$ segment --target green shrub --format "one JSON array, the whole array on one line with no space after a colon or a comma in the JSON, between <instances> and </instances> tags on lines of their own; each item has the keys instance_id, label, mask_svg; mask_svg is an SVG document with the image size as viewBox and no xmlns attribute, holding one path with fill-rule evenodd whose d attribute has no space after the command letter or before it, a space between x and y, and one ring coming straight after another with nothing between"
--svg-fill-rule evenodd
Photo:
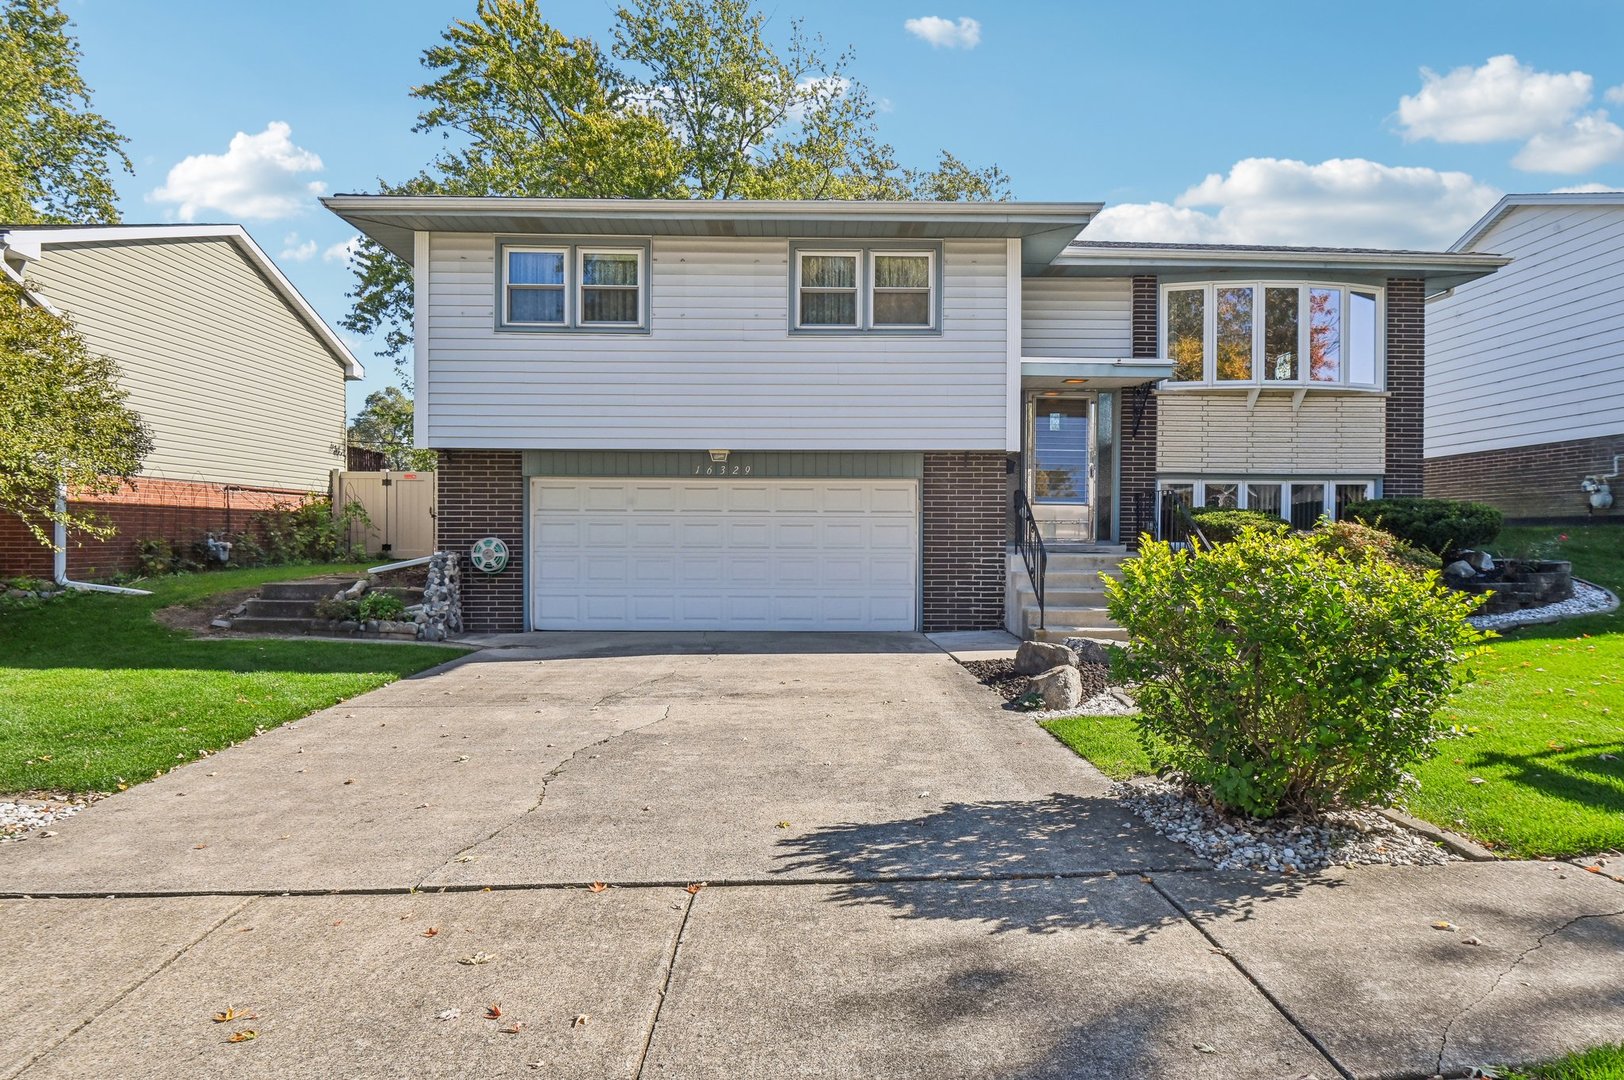
<instances>
[{"instance_id":1,"label":"green shrub","mask_svg":"<svg viewBox=\"0 0 1624 1080\"><path fill-rule=\"evenodd\" d=\"M1502 529L1503 517L1500 511L1486 504L1442 499L1395 498L1360 501L1348 505L1340 516L1382 529L1415 546L1442 556L1456 550L1481 547L1493 541Z\"/></svg>"},{"instance_id":2,"label":"green shrub","mask_svg":"<svg viewBox=\"0 0 1624 1080\"><path fill-rule=\"evenodd\" d=\"M1353 559L1376 558L1413 571L1433 571L1441 569L1442 559L1433 552L1414 547L1387 531L1347 520L1332 522L1324 522L1311 534L1321 550Z\"/></svg>"},{"instance_id":3,"label":"green shrub","mask_svg":"<svg viewBox=\"0 0 1624 1080\"><path fill-rule=\"evenodd\" d=\"M370 519L362 505L356 501L348 502L335 516L331 498L311 494L296 504L285 504L257 513L250 521L250 531L258 534L258 550L254 555L265 565L280 565L305 562L331 562L363 558L365 553L349 543L351 524L371 525Z\"/></svg>"},{"instance_id":4,"label":"green shrub","mask_svg":"<svg viewBox=\"0 0 1624 1080\"><path fill-rule=\"evenodd\" d=\"M1289 531L1291 525L1284 519L1258 511L1228 508L1204 508L1191 511L1191 518L1210 543L1227 543L1237 538L1245 528L1251 527L1270 535L1282 535Z\"/></svg>"},{"instance_id":5,"label":"green shrub","mask_svg":"<svg viewBox=\"0 0 1624 1080\"><path fill-rule=\"evenodd\" d=\"M357 620L359 605L356 601L327 597L314 604L314 614L317 619L333 622Z\"/></svg>"},{"instance_id":6,"label":"green shrub","mask_svg":"<svg viewBox=\"0 0 1624 1080\"><path fill-rule=\"evenodd\" d=\"M1161 542L1144 542L1139 556L1122 564L1120 578L1107 583L1108 610L1131 638L1122 673L1138 684L1139 721L1159 767L1175 769L1209 790L1218 805L1263 817L1387 798L1399 787L1407 765L1424 756L1443 731L1435 712L1458 684L1458 664L1481 637L1464 619L1477 602L1381 559L1350 557L1311 535L1274 536L1248 529L1235 540L1190 557Z\"/></svg>"},{"instance_id":7,"label":"green shrub","mask_svg":"<svg viewBox=\"0 0 1624 1080\"><path fill-rule=\"evenodd\" d=\"M394 620L404 612L405 603L395 594L373 591L363 595L358 604L358 617L364 620Z\"/></svg>"}]
</instances>

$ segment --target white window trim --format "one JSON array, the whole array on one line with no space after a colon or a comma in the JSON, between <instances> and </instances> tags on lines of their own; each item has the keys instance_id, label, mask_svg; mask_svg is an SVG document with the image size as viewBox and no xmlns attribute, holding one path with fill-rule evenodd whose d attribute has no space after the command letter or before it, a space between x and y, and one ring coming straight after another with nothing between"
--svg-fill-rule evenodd
<instances>
[{"instance_id":1,"label":"white window trim","mask_svg":"<svg viewBox=\"0 0 1624 1080\"><path fill-rule=\"evenodd\" d=\"M646 300L646 252L640 247L595 246L581 245L576 247L575 262L575 286L572 291L574 300L573 311L582 314L571 324L584 328L641 329L645 324ZM587 257L594 255L627 255L635 255L637 262L637 284L633 286L588 286L585 282L584 266ZM585 293L588 288L618 291L633 291L636 295L637 318L631 321L585 320Z\"/></svg>"},{"instance_id":2,"label":"white window trim","mask_svg":"<svg viewBox=\"0 0 1624 1080\"><path fill-rule=\"evenodd\" d=\"M868 282L866 309L869 315L868 326L873 329L926 331L936 329L937 289L937 275L936 254L933 250L881 249L870 249L867 262ZM880 292L909 293L924 292L927 302L927 320L923 323L882 323L872 317L876 307L874 300ZM922 288L882 288L877 285L876 260L880 257L899 257L925 258L927 265L926 285Z\"/></svg>"},{"instance_id":3,"label":"white window trim","mask_svg":"<svg viewBox=\"0 0 1624 1080\"><path fill-rule=\"evenodd\" d=\"M815 249L801 248L796 251L794 283L795 329L809 331L851 331L863 329L865 325L863 297L865 261L861 249ZM849 323L806 323L803 318L803 300L806 287L820 293L839 294L849 292L853 294L854 321ZM842 257L852 259L854 268L854 284L850 289L817 286L803 287L804 261L810 257Z\"/></svg>"},{"instance_id":4,"label":"white window trim","mask_svg":"<svg viewBox=\"0 0 1624 1080\"><path fill-rule=\"evenodd\" d=\"M502 322L504 326L525 327L566 328L571 325L571 265L570 250L567 246L521 245L508 244L501 247L502 277ZM560 255L564 281L558 285L513 285L510 280L511 268L511 255L517 253L555 254ZM562 319L557 321L516 320L511 315L511 297L513 288L538 290L559 290L562 295Z\"/></svg>"},{"instance_id":5,"label":"white window trim","mask_svg":"<svg viewBox=\"0 0 1624 1080\"><path fill-rule=\"evenodd\" d=\"M1178 291L1201 291L1203 295L1203 371L1201 380L1165 380L1164 385L1173 389L1192 388L1225 389L1248 388L1273 388L1380 391L1385 388L1386 338L1385 287L1330 281L1292 280L1238 280L1210 282L1172 282L1161 285L1158 316L1158 347L1161 357L1169 356L1168 331L1169 294ZM1216 291L1221 288L1250 288L1254 290L1251 377L1243 380L1218 379L1216 369ZM1297 377L1289 380L1263 379L1266 289L1296 288L1298 295L1298 328ZM1313 380L1309 374L1310 321L1307 316L1309 289L1341 291L1342 345L1341 377L1336 381ZM1374 382L1351 381L1351 360L1348 354L1348 314L1351 310L1351 294L1356 292L1375 296Z\"/></svg>"},{"instance_id":6,"label":"white window trim","mask_svg":"<svg viewBox=\"0 0 1624 1080\"><path fill-rule=\"evenodd\" d=\"M1160 477L1156 480L1158 492L1179 484L1192 487L1192 510L1206 509L1206 485L1211 484L1238 484L1237 504L1239 509L1251 509L1249 486L1276 486L1279 490L1279 516L1290 520L1290 487L1320 484L1325 512L1335 520L1335 496L1337 486L1364 485L1367 499L1375 498L1378 481L1373 477L1288 477L1216 474L1198 477L1184 475ZM1159 510L1160 498L1156 502Z\"/></svg>"}]
</instances>

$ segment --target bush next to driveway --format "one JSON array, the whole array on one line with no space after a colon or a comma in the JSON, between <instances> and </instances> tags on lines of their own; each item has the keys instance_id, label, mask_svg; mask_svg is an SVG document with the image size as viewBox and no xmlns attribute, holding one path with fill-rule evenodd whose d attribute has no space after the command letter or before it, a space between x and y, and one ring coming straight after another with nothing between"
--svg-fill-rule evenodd
<instances>
[{"instance_id":1,"label":"bush next to driveway","mask_svg":"<svg viewBox=\"0 0 1624 1080\"><path fill-rule=\"evenodd\" d=\"M1247 528L1233 541L1193 556L1163 543L1147 543L1106 588L1111 616L1131 634L1123 673L1136 683L1141 725L1153 736L1157 765L1184 773L1226 807L1261 817L1387 798L1446 729L1436 713L1460 680L1459 663L1482 637L1465 622L1477 599L1448 592L1430 575L1422 576L1382 559L1349 552L1312 535L1282 537Z\"/></svg>"},{"instance_id":2,"label":"bush next to driveway","mask_svg":"<svg viewBox=\"0 0 1624 1080\"><path fill-rule=\"evenodd\" d=\"M220 571L155 579L150 597L75 593L0 610L0 791L108 791L146 779L230 743L463 654L461 649L310 640L239 639L200 640L157 624L152 613L170 604L219 605L212 597L273 581L361 570L357 567L331 565Z\"/></svg>"}]
</instances>

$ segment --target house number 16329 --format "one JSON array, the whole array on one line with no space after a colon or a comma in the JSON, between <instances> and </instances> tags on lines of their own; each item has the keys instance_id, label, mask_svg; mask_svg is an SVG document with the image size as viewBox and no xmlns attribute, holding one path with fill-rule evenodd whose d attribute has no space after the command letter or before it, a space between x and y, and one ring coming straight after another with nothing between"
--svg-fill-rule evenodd
<instances>
[{"instance_id":1,"label":"house number 16329","mask_svg":"<svg viewBox=\"0 0 1624 1080\"><path fill-rule=\"evenodd\" d=\"M736 464L714 464L706 465L701 463L694 466L693 475L698 476L749 476L752 472L752 466Z\"/></svg>"}]
</instances>

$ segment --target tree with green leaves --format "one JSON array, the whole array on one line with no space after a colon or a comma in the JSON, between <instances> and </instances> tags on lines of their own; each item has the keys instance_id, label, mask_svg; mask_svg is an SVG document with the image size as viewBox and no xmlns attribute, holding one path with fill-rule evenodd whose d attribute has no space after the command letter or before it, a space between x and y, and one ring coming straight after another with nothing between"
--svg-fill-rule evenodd
<instances>
[{"instance_id":1,"label":"tree with green leaves","mask_svg":"<svg viewBox=\"0 0 1624 1080\"><path fill-rule=\"evenodd\" d=\"M375 451L385 455L389 468L422 471L435 469L437 454L431 450L413 449L413 401L399 387L389 386L368 395L361 410L349 428L349 445Z\"/></svg>"},{"instance_id":2,"label":"tree with green leaves","mask_svg":"<svg viewBox=\"0 0 1624 1080\"><path fill-rule=\"evenodd\" d=\"M442 134L447 146L422 173L400 184L380 183L380 193L565 197L982 200L1008 197L1008 177L995 166L976 169L944 150L931 170L903 167L878 131L876 102L852 75L850 51L830 56L822 40L794 21L781 48L767 38L767 18L748 0L634 0L617 10L609 52L590 38L570 38L543 21L535 0L479 0L474 18L454 22L422 59L434 78L410 92L424 104L414 131ZM383 354L395 359L404 383L413 301L410 267L368 241L356 253L352 311L341 322L354 333L383 335Z\"/></svg>"},{"instance_id":3,"label":"tree with green leaves","mask_svg":"<svg viewBox=\"0 0 1624 1080\"><path fill-rule=\"evenodd\" d=\"M118 387L119 371L113 360L92 353L68 320L42 307L12 280L0 278L0 509L17 515L43 544L54 545L49 527L59 522L71 529L98 537L112 536L113 529L81 511L57 508L59 484L75 494L115 492L139 472L143 458L153 449L150 433L137 413L126 405L126 394Z\"/></svg>"},{"instance_id":4,"label":"tree with green leaves","mask_svg":"<svg viewBox=\"0 0 1624 1080\"><path fill-rule=\"evenodd\" d=\"M81 53L56 0L5 0L0 10L0 221L11 224L115 223L120 220L112 177L115 167L134 172L123 148L126 141L106 118L91 110L91 93L77 70Z\"/></svg>"}]
</instances>

